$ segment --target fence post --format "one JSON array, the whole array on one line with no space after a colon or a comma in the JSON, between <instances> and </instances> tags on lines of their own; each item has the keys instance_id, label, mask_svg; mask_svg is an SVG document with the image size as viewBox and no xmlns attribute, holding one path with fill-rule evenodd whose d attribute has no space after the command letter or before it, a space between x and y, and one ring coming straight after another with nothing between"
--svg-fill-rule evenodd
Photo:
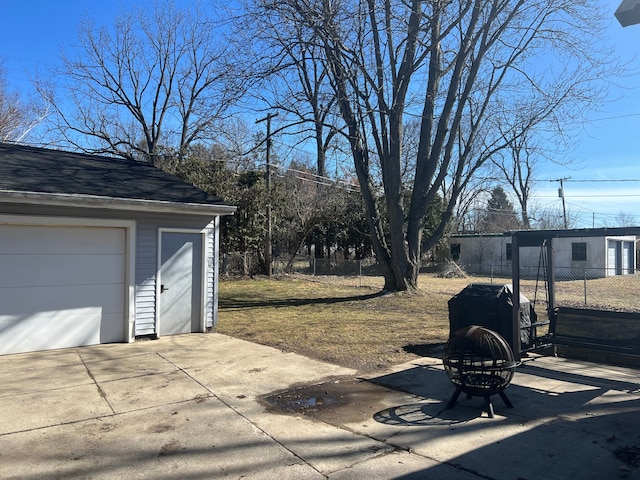
<instances>
[{"instance_id":1,"label":"fence post","mask_svg":"<svg viewBox=\"0 0 640 480\"><path fill-rule=\"evenodd\" d=\"M362 287L362 260L358 260L359 272L359 287Z\"/></svg>"},{"instance_id":2,"label":"fence post","mask_svg":"<svg viewBox=\"0 0 640 480\"><path fill-rule=\"evenodd\" d=\"M313 262L313 276L316 276L316 259L314 255Z\"/></svg>"},{"instance_id":3,"label":"fence post","mask_svg":"<svg viewBox=\"0 0 640 480\"><path fill-rule=\"evenodd\" d=\"M587 306L587 269L585 266L584 271L584 282L583 280L584 288L584 305Z\"/></svg>"}]
</instances>

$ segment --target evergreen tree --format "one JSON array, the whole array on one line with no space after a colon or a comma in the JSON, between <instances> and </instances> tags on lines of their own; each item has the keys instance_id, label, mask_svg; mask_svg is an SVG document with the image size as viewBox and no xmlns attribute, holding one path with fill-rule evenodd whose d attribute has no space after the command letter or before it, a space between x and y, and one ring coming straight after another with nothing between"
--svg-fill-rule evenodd
<instances>
[{"instance_id":1,"label":"evergreen tree","mask_svg":"<svg viewBox=\"0 0 640 480\"><path fill-rule=\"evenodd\" d=\"M487 201L486 209L481 218L479 225L480 232L485 233L501 233L512 230L518 229L521 225L513 205L508 198L502 187L498 186L491 191L491 194Z\"/></svg>"}]
</instances>

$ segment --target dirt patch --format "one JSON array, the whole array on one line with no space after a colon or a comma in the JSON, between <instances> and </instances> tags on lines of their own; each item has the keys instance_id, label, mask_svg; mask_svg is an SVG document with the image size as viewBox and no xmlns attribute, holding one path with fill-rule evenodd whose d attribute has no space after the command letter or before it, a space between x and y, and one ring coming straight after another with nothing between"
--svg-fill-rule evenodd
<instances>
[{"instance_id":1,"label":"dirt patch","mask_svg":"<svg viewBox=\"0 0 640 480\"><path fill-rule=\"evenodd\" d=\"M299 387L266 395L260 398L261 403L266 406L269 412L287 414L301 414L334 425L341 425L358 422L371 418L378 412L388 407L383 400L393 391L363 379L346 377L329 380L322 383Z\"/></svg>"},{"instance_id":2,"label":"dirt patch","mask_svg":"<svg viewBox=\"0 0 640 480\"><path fill-rule=\"evenodd\" d=\"M164 444L157 455L161 457L171 455L186 449L186 448L181 446L177 440L173 440Z\"/></svg>"},{"instance_id":3,"label":"dirt patch","mask_svg":"<svg viewBox=\"0 0 640 480\"><path fill-rule=\"evenodd\" d=\"M153 425L149 430L153 433L164 433L168 431L175 430L175 426L174 425L166 424L156 424L158 425Z\"/></svg>"}]
</instances>

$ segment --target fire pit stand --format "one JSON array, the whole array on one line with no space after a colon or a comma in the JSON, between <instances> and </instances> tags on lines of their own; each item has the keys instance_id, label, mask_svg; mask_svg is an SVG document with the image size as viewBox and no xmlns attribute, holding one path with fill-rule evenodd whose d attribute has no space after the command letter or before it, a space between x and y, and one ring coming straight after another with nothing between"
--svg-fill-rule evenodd
<instances>
[{"instance_id":1,"label":"fire pit stand","mask_svg":"<svg viewBox=\"0 0 640 480\"><path fill-rule=\"evenodd\" d=\"M446 408L453 408L460 394L465 393L469 399L474 396L483 397L485 402L485 408L490 418L494 418L494 411L491 396L498 394L509 409L514 407L504 392L505 388L510 384L517 365L512 350L504 338L494 331L478 326L469 326L453 333L446 345L443 361L445 371L456 389L448 403Z\"/></svg>"}]
</instances>

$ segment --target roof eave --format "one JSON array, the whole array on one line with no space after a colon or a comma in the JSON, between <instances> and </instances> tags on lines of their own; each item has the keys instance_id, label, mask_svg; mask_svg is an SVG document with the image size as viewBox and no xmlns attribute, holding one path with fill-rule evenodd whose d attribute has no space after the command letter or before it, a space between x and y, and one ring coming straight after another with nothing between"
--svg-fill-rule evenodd
<instances>
[{"instance_id":1,"label":"roof eave","mask_svg":"<svg viewBox=\"0 0 640 480\"><path fill-rule=\"evenodd\" d=\"M0 195L0 202L20 204L41 205L97 209L104 209L138 211L158 213L173 213L201 215L233 215L238 207L225 204L184 203L137 199L118 198L102 196L34 192L1 190Z\"/></svg>"}]
</instances>

